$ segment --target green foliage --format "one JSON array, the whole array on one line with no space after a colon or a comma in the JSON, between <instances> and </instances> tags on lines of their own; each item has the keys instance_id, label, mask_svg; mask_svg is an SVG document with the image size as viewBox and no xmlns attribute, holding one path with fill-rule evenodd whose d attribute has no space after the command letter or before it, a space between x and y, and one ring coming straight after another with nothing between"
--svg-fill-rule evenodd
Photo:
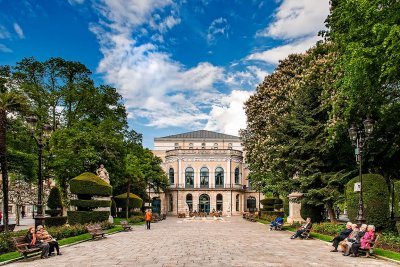
<instances>
[{"instance_id":1,"label":"green foliage","mask_svg":"<svg viewBox=\"0 0 400 267\"><path fill-rule=\"evenodd\" d=\"M70 201L70 205L79 207L92 209L102 207L110 207L111 203L111 200L93 200L77 199L73 199L71 200Z\"/></svg>"},{"instance_id":2,"label":"green foliage","mask_svg":"<svg viewBox=\"0 0 400 267\"><path fill-rule=\"evenodd\" d=\"M111 203L111 216L115 218L117 214L117 208L116 203L114 199L115 198L112 198Z\"/></svg>"},{"instance_id":3,"label":"green foliage","mask_svg":"<svg viewBox=\"0 0 400 267\"><path fill-rule=\"evenodd\" d=\"M12 240L11 235L12 234L3 232L4 233L0 233L0 254L6 253L8 252L15 251L16 249L13 241Z\"/></svg>"},{"instance_id":4,"label":"green foliage","mask_svg":"<svg viewBox=\"0 0 400 267\"><path fill-rule=\"evenodd\" d=\"M367 223L370 224L375 225L376 228L380 229L384 228L388 226L388 219L390 215L389 210L389 193L387 185L385 179L381 175L373 174L363 174L363 197L365 218ZM351 220L357 217L358 205L359 193L354 191L354 183L359 181L359 177L355 177L349 181L346 187L346 199L348 211L348 215Z\"/></svg>"},{"instance_id":5,"label":"green foliage","mask_svg":"<svg viewBox=\"0 0 400 267\"><path fill-rule=\"evenodd\" d=\"M305 221L307 218L311 218L312 223L318 223L322 221L323 220L324 206L322 205L311 205L306 203L302 203L301 208L301 216Z\"/></svg>"},{"instance_id":6,"label":"green foliage","mask_svg":"<svg viewBox=\"0 0 400 267\"><path fill-rule=\"evenodd\" d=\"M141 198L136 195L132 193L130 193L129 196L129 208L141 208L143 203L143 201ZM118 207L125 208L126 206L126 202L127 194L125 193L119 195L114 197L115 200Z\"/></svg>"},{"instance_id":7,"label":"green foliage","mask_svg":"<svg viewBox=\"0 0 400 267\"><path fill-rule=\"evenodd\" d=\"M47 227L60 226L66 224L67 220L67 216L60 216L58 217L46 217L45 220L45 226Z\"/></svg>"},{"instance_id":8,"label":"green foliage","mask_svg":"<svg viewBox=\"0 0 400 267\"><path fill-rule=\"evenodd\" d=\"M265 206L274 205L274 204L276 200L276 198L265 198L260 201L263 206Z\"/></svg>"},{"instance_id":9,"label":"green foliage","mask_svg":"<svg viewBox=\"0 0 400 267\"><path fill-rule=\"evenodd\" d=\"M84 194L98 196L110 196L112 193L112 186L108 184L103 180L99 177L92 173L86 172L70 180L70 190L72 194Z\"/></svg>"},{"instance_id":10,"label":"green foliage","mask_svg":"<svg viewBox=\"0 0 400 267\"><path fill-rule=\"evenodd\" d=\"M107 221L110 213L109 211L68 211L68 223L72 225L78 224L82 224L100 222Z\"/></svg>"},{"instance_id":11,"label":"green foliage","mask_svg":"<svg viewBox=\"0 0 400 267\"><path fill-rule=\"evenodd\" d=\"M61 195L60 191L58 187L52 187L50 191L47 203L47 206L52 210L62 209L62 202Z\"/></svg>"},{"instance_id":12,"label":"green foliage","mask_svg":"<svg viewBox=\"0 0 400 267\"><path fill-rule=\"evenodd\" d=\"M130 223L135 224L142 222L144 222L144 216L142 215L134 215L132 216L128 219L129 224Z\"/></svg>"},{"instance_id":13,"label":"green foliage","mask_svg":"<svg viewBox=\"0 0 400 267\"><path fill-rule=\"evenodd\" d=\"M270 211L279 210L283 208L283 200L278 198L265 198L260 201L260 202L263 206L262 210L265 211Z\"/></svg>"},{"instance_id":14,"label":"green foliage","mask_svg":"<svg viewBox=\"0 0 400 267\"><path fill-rule=\"evenodd\" d=\"M399 217L400 215L400 181L396 181L395 183L394 181L394 206L393 208L395 217Z\"/></svg>"},{"instance_id":15,"label":"green foliage","mask_svg":"<svg viewBox=\"0 0 400 267\"><path fill-rule=\"evenodd\" d=\"M343 224L326 223L328 222L324 223L317 223L313 224L313 226L312 231L318 233L326 235L335 236L339 233L345 229L345 225Z\"/></svg>"},{"instance_id":16,"label":"green foliage","mask_svg":"<svg viewBox=\"0 0 400 267\"><path fill-rule=\"evenodd\" d=\"M47 214L51 216L52 217L59 216L61 214L62 210L60 209L55 209L51 210L45 210L45 214Z\"/></svg>"}]
</instances>

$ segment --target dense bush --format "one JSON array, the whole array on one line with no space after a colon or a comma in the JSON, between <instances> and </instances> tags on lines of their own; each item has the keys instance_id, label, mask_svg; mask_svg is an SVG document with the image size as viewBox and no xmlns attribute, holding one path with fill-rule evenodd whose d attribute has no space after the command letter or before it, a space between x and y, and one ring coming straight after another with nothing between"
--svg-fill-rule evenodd
<instances>
[{"instance_id":1,"label":"dense bush","mask_svg":"<svg viewBox=\"0 0 400 267\"><path fill-rule=\"evenodd\" d=\"M90 223L107 221L110 214L110 212L108 211L68 211L68 223L72 225L77 224L83 224Z\"/></svg>"},{"instance_id":2,"label":"dense bush","mask_svg":"<svg viewBox=\"0 0 400 267\"><path fill-rule=\"evenodd\" d=\"M390 213L389 209L390 205L389 196L389 191L385 180L383 176L376 174L363 174L363 197L365 217L367 223L375 225L379 229L381 229L389 226L389 221ZM346 186L346 200L348 211L349 218L352 220L357 217L358 205L359 193L354 191L354 183L360 181L358 176L348 182Z\"/></svg>"},{"instance_id":3,"label":"dense bush","mask_svg":"<svg viewBox=\"0 0 400 267\"><path fill-rule=\"evenodd\" d=\"M7 233L7 234L3 232L4 233L0 233L0 254L1 254L14 251L16 250L14 242L12 240L11 235L12 237L11 233Z\"/></svg>"},{"instance_id":4,"label":"dense bush","mask_svg":"<svg viewBox=\"0 0 400 267\"><path fill-rule=\"evenodd\" d=\"M345 225L343 224L336 224L330 223L326 222L328 223L324 223L316 224L318 223L313 224L312 231L318 233L327 235L334 236L345 229Z\"/></svg>"},{"instance_id":5,"label":"dense bush","mask_svg":"<svg viewBox=\"0 0 400 267\"><path fill-rule=\"evenodd\" d=\"M45 226L47 227L60 226L66 224L67 220L67 217L65 216L61 216L57 217L46 217L45 220Z\"/></svg>"},{"instance_id":6,"label":"dense bush","mask_svg":"<svg viewBox=\"0 0 400 267\"><path fill-rule=\"evenodd\" d=\"M71 200L70 201L70 205L79 207L92 209L102 207L110 207L111 203L111 200L89 200L77 199L73 199Z\"/></svg>"},{"instance_id":7,"label":"dense bush","mask_svg":"<svg viewBox=\"0 0 400 267\"><path fill-rule=\"evenodd\" d=\"M86 172L70 180L69 185L70 183L70 190L72 194L83 195L109 196L112 194L112 186L110 185L99 177L92 173Z\"/></svg>"},{"instance_id":8,"label":"dense bush","mask_svg":"<svg viewBox=\"0 0 400 267\"><path fill-rule=\"evenodd\" d=\"M144 216L139 216L135 215L137 216L131 216L128 220L129 223L139 223L144 221Z\"/></svg>"},{"instance_id":9,"label":"dense bush","mask_svg":"<svg viewBox=\"0 0 400 267\"><path fill-rule=\"evenodd\" d=\"M282 209L283 207L283 200L279 198L275 198L275 197L273 198L265 198L260 201L260 202L263 206L262 210L265 211L277 211Z\"/></svg>"},{"instance_id":10,"label":"dense bush","mask_svg":"<svg viewBox=\"0 0 400 267\"><path fill-rule=\"evenodd\" d=\"M52 217L58 216L60 215L62 211L59 209L56 209L52 210L45 210L45 214L47 214L51 216Z\"/></svg>"},{"instance_id":11,"label":"dense bush","mask_svg":"<svg viewBox=\"0 0 400 267\"><path fill-rule=\"evenodd\" d=\"M400 217L400 181L396 181L395 183L394 181L394 205L393 209L394 211L395 217Z\"/></svg>"},{"instance_id":12,"label":"dense bush","mask_svg":"<svg viewBox=\"0 0 400 267\"><path fill-rule=\"evenodd\" d=\"M50 209L51 210L58 210L62 209L62 202L61 195L60 191L58 187L52 187L50 191L47 203L47 205Z\"/></svg>"},{"instance_id":13,"label":"dense bush","mask_svg":"<svg viewBox=\"0 0 400 267\"><path fill-rule=\"evenodd\" d=\"M116 217L117 215L117 210L116 203L114 199L112 199L111 206L111 215L112 217Z\"/></svg>"},{"instance_id":14,"label":"dense bush","mask_svg":"<svg viewBox=\"0 0 400 267\"><path fill-rule=\"evenodd\" d=\"M304 203L302 203L301 208L301 216L305 221L307 218L311 218L312 223L317 223L323 221L324 207L323 205L319 205L317 206Z\"/></svg>"},{"instance_id":15,"label":"dense bush","mask_svg":"<svg viewBox=\"0 0 400 267\"><path fill-rule=\"evenodd\" d=\"M287 196L285 199L284 197L283 205L283 209L286 216L289 216L289 199Z\"/></svg>"},{"instance_id":16,"label":"dense bush","mask_svg":"<svg viewBox=\"0 0 400 267\"><path fill-rule=\"evenodd\" d=\"M138 196L132 193L130 193L129 196L129 208L141 208L143 203L143 200ZM126 200L127 194L125 193L119 195L114 197L115 200L118 207L123 208L127 207L126 206Z\"/></svg>"},{"instance_id":17,"label":"dense bush","mask_svg":"<svg viewBox=\"0 0 400 267\"><path fill-rule=\"evenodd\" d=\"M261 200L260 203L264 206L272 205L276 203L275 202L276 198L265 198Z\"/></svg>"},{"instance_id":18,"label":"dense bush","mask_svg":"<svg viewBox=\"0 0 400 267\"><path fill-rule=\"evenodd\" d=\"M279 216L280 217L284 217L284 212L280 211L261 211L261 216L271 216L275 217Z\"/></svg>"}]
</instances>

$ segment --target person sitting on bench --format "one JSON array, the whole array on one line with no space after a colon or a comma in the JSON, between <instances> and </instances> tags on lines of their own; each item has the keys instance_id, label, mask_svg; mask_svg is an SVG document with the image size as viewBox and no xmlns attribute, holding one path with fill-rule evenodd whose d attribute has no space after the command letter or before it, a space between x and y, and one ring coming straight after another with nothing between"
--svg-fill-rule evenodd
<instances>
[{"instance_id":1,"label":"person sitting on bench","mask_svg":"<svg viewBox=\"0 0 400 267\"><path fill-rule=\"evenodd\" d=\"M345 243L343 256L349 256L350 254L351 249L352 245L356 243L360 244L361 240L361 239L365 233L366 229L367 231L367 226L366 224L362 224L359 230L355 233L356 229L355 231L353 227L353 231L349 236L349 237L344 240Z\"/></svg>"},{"instance_id":2,"label":"person sitting on bench","mask_svg":"<svg viewBox=\"0 0 400 267\"><path fill-rule=\"evenodd\" d=\"M302 234L306 232L311 230L312 227L311 218L307 218L306 221L306 222L301 228L297 230L295 234L290 238L293 239L294 239L298 237L302 236Z\"/></svg>"},{"instance_id":3,"label":"person sitting on bench","mask_svg":"<svg viewBox=\"0 0 400 267\"><path fill-rule=\"evenodd\" d=\"M54 251L55 248L57 252L57 255L62 255L60 252L58 242L46 231L42 225L38 225L36 235L37 235L37 239L43 242L44 243L48 243L50 247L49 248L49 256L52 256L52 254Z\"/></svg>"},{"instance_id":4,"label":"person sitting on bench","mask_svg":"<svg viewBox=\"0 0 400 267\"><path fill-rule=\"evenodd\" d=\"M44 243L37 239L34 227L30 227L26 236L25 237L25 241L28 245L28 248L40 248L42 249L41 256L42 259L48 259L49 245L48 243Z\"/></svg>"},{"instance_id":5,"label":"person sitting on bench","mask_svg":"<svg viewBox=\"0 0 400 267\"><path fill-rule=\"evenodd\" d=\"M350 257L357 257L358 255L358 251L360 247L363 249L370 249L371 247L371 243L374 242L375 238L375 226L373 225L368 225L367 230L361 239L360 243L354 243L351 248L351 253Z\"/></svg>"},{"instance_id":6,"label":"person sitting on bench","mask_svg":"<svg viewBox=\"0 0 400 267\"><path fill-rule=\"evenodd\" d=\"M270 227L270 231L273 230L277 230L279 226L280 227L281 227L283 223L283 218L279 216L274 220L276 221L271 222Z\"/></svg>"},{"instance_id":7,"label":"person sitting on bench","mask_svg":"<svg viewBox=\"0 0 400 267\"><path fill-rule=\"evenodd\" d=\"M353 230L352 229L352 224L351 222L347 222L346 227L346 229L340 232L340 234L333 238L332 242L332 246L335 248L329 252L335 252L339 251L337 249L340 241L342 241L348 237Z\"/></svg>"}]
</instances>

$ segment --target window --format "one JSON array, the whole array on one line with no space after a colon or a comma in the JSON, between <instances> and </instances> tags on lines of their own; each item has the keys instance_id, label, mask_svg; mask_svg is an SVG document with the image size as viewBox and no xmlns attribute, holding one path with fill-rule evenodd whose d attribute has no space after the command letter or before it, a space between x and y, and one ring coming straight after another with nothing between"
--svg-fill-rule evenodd
<instances>
[{"instance_id":1,"label":"window","mask_svg":"<svg viewBox=\"0 0 400 267\"><path fill-rule=\"evenodd\" d=\"M214 143L214 149L218 149L218 143Z\"/></svg>"},{"instance_id":2,"label":"window","mask_svg":"<svg viewBox=\"0 0 400 267\"><path fill-rule=\"evenodd\" d=\"M169 196L169 200L168 211L171 212L173 211L173 196L171 193Z\"/></svg>"},{"instance_id":3,"label":"window","mask_svg":"<svg viewBox=\"0 0 400 267\"><path fill-rule=\"evenodd\" d=\"M239 212L240 210L240 197L238 193L236 196L236 211Z\"/></svg>"},{"instance_id":4,"label":"window","mask_svg":"<svg viewBox=\"0 0 400 267\"><path fill-rule=\"evenodd\" d=\"M248 197L247 202L247 210L251 212L255 211L257 210L256 205L256 198L254 197Z\"/></svg>"},{"instance_id":5,"label":"window","mask_svg":"<svg viewBox=\"0 0 400 267\"><path fill-rule=\"evenodd\" d=\"M236 167L234 173L235 184L240 184L240 172L239 167Z\"/></svg>"},{"instance_id":6,"label":"window","mask_svg":"<svg viewBox=\"0 0 400 267\"><path fill-rule=\"evenodd\" d=\"M223 187L224 185L224 172L223 168L219 167L218 166L215 170L215 187Z\"/></svg>"},{"instance_id":7,"label":"window","mask_svg":"<svg viewBox=\"0 0 400 267\"><path fill-rule=\"evenodd\" d=\"M228 149L232 149L232 143L228 143Z\"/></svg>"},{"instance_id":8,"label":"window","mask_svg":"<svg viewBox=\"0 0 400 267\"><path fill-rule=\"evenodd\" d=\"M200 171L200 187L203 188L208 188L209 186L209 171L207 167L202 167Z\"/></svg>"},{"instance_id":9,"label":"window","mask_svg":"<svg viewBox=\"0 0 400 267\"><path fill-rule=\"evenodd\" d=\"M217 212L220 211L224 210L223 209L223 198L222 194L218 194L216 198L216 208Z\"/></svg>"},{"instance_id":10,"label":"window","mask_svg":"<svg viewBox=\"0 0 400 267\"><path fill-rule=\"evenodd\" d=\"M193 211L193 199L192 194L187 194L186 197L186 202L188 206L188 208L190 212Z\"/></svg>"},{"instance_id":11,"label":"window","mask_svg":"<svg viewBox=\"0 0 400 267\"><path fill-rule=\"evenodd\" d=\"M189 143L189 149L193 149L193 143Z\"/></svg>"},{"instance_id":12,"label":"window","mask_svg":"<svg viewBox=\"0 0 400 267\"><path fill-rule=\"evenodd\" d=\"M201 146L202 149L205 149L206 148L206 144L204 143L202 143Z\"/></svg>"},{"instance_id":13,"label":"window","mask_svg":"<svg viewBox=\"0 0 400 267\"><path fill-rule=\"evenodd\" d=\"M193 188L194 182L194 169L192 167L188 167L187 169L186 167L185 174L185 187L188 188Z\"/></svg>"},{"instance_id":14,"label":"window","mask_svg":"<svg viewBox=\"0 0 400 267\"><path fill-rule=\"evenodd\" d=\"M172 186L174 183L174 170L175 169L171 168L169 170L169 182Z\"/></svg>"},{"instance_id":15,"label":"window","mask_svg":"<svg viewBox=\"0 0 400 267\"><path fill-rule=\"evenodd\" d=\"M179 149L179 143L175 143L174 147L175 145L175 149Z\"/></svg>"}]
</instances>

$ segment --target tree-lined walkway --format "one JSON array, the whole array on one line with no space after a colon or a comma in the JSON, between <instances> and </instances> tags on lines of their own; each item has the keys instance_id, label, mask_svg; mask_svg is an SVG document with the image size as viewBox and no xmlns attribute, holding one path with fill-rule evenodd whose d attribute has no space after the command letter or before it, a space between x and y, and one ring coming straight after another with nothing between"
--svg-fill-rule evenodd
<instances>
[{"instance_id":1,"label":"tree-lined walkway","mask_svg":"<svg viewBox=\"0 0 400 267\"><path fill-rule=\"evenodd\" d=\"M64 266L341 266L399 266L391 262L373 259L344 257L339 253L329 253L331 247L324 242L317 240L289 240L290 233L286 232L267 231L267 226L257 223L248 222L237 216L220 221L211 222L189 221L173 218L152 225L152 231L145 230L145 226L135 227L133 231L114 234L103 240L85 242L62 249L63 256L56 256L46 260L37 259L13 263L8 266L55 266L59 267Z\"/></svg>"}]
</instances>

